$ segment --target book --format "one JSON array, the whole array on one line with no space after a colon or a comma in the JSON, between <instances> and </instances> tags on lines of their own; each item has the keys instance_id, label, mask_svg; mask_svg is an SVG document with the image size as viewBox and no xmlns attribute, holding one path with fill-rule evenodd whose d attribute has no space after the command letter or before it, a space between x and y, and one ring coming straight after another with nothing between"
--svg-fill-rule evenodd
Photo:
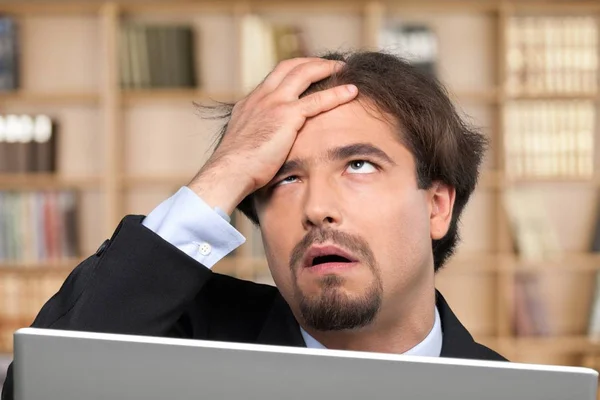
<instances>
[{"instance_id":1,"label":"book","mask_svg":"<svg viewBox=\"0 0 600 400\"><path fill-rule=\"evenodd\" d=\"M70 260L79 254L78 231L78 201L76 193L72 191L24 191L20 192L0 191L0 262L28 263L51 262L63 260Z\"/></svg>"},{"instance_id":2,"label":"book","mask_svg":"<svg viewBox=\"0 0 600 400\"><path fill-rule=\"evenodd\" d=\"M46 115L9 115L0 116L0 173L52 173L56 171L56 124Z\"/></svg>"},{"instance_id":3,"label":"book","mask_svg":"<svg viewBox=\"0 0 600 400\"><path fill-rule=\"evenodd\" d=\"M590 247L591 251L596 253L600 252L600 203L597 205L595 218L596 224L595 222L594 230L592 235Z\"/></svg>"},{"instance_id":4,"label":"book","mask_svg":"<svg viewBox=\"0 0 600 400\"><path fill-rule=\"evenodd\" d=\"M277 62L274 38L271 25L258 15L250 14L245 14L241 20L241 49L240 60L242 65L241 72L241 86L243 92L249 92L255 88L271 71Z\"/></svg>"},{"instance_id":5,"label":"book","mask_svg":"<svg viewBox=\"0 0 600 400\"><path fill-rule=\"evenodd\" d=\"M381 49L396 55L404 59L413 65L425 75L433 77L437 77L438 44L438 40L434 31L428 26L424 24L410 23L399 23L393 22L384 26L379 34L378 45Z\"/></svg>"},{"instance_id":6,"label":"book","mask_svg":"<svg viewBox=\"0 0 600 400\"><path fill-rule=\"evenodd\" d=\"M194 33L191 27L183 26L176 27L176 31L177 64L176 76L178 77L177 85L181 87L195 87L200 85L199 76L197 73L195 58L196 52L196 41Z\"/></svg>"},{"instance_id":7,"label":"book","mask_svg":"<svg viewBox=\"0 0 600 400\"><path fill-rule=\"evenodd\" d=\"M307 47L305 38L302 30L299 26L289 25L275 24L271 26L274 43L275 53L275 62L279 62L288 59L300 57L306 57L309 53Z\"/></svg>"},{"instance_id":8,"label":"book","mask_svg":"<svg viewBox=\"0 0 600 400\"><path fill-rule=\"evenodd\" d=\"M242 17L241 28L241 35L242 39L241 50L242 75L241 79L242 91L248 92L254 89L273 69L279 62L291 58L309 56L310 52L307 46L301 27L294 24L275 24L266 19L254 14L247 14Z\"/></svg>"},{"instance_id":9,"label":"book","mask_svg":"<svg viewBox=\"0 0 600 400\"><path fill-rule=\"evenodd\" d=\"M535 329L532 317L531 316L524 282L519 275L516 275L514 285L514 293L513 297L514 301L513 326L513 329L516 336L530 336L534 335Z\"/></svg>"},{"instance_id":10,"label":"book","mask_svg":"<svg viewBox=\"0 0 600 400\"><path fill-rule=\"evenodd\" d=\"M119 74L120 84L121 88L126 89L132 88L132 83L131 70L132 70L130 53L131 55L130 42L128 39L130 27L129 25L123 25L119 31L118 45L119 47Z\"/></svg>"},{"instance_id":11,"label":"book","mask_svg":"<svg viewBox=\"0 0 600 400\"><path fill-rule=\"evenodd\" d=\"M594 173L596 110L593 101L583 100L556 100L552 101L532 100L509 101L504 112L504 123L505 129L503 149L507 175L511 178L544 177L566 177L591 178Z\"/></svg>"},{"instance_id":12,"label":"book","mask_svg":"<svg viewBox=\"0 0 600 400\"><path fill-rule=\"evenodd\" d=\"M6 16L0 16L0 91L12 91L18 88L19 75L18 71L19 67L18 57L19 55L16 23L13 18Z\"/></svg>"},{"instance_id":13,"label":"book","mask_svg":"<svg viewBox=\"0 0 600 400\"><path fill-rule=\"evenodd\" d=\"M592 16L530 16L515 16L508 19L506 32L507 54L506 62L507 70L506 88L509 94L574 93L598 93L598 51L598 20Z\"/></svg>"},{"instance_id":14,"label":"book","mask_svg":"<svg viewBox=\"0 0 600 400\"><path fill-rule=\"evenodd\" d=\"M545 205L543 193L532 188L512 188L505 191L502 198L504 208L507 214L513 237L520 259L524 261L558 261L563 253L556 231L550 222L549 216Z\"/></svg>"},{"instance_id":15,"label":"book","mask_svg":"<svg viewBox=\"0 0 600 400\"><path fill-rule=\"evenodd\" d=\"M195 65L195 31L191 26L182 24L161 24L139 23L123 23L119 36L119 59L120 83L122 88L127 89L162 88L189 88L196 87L198 82Z\"/></svg>"},{"instance_id":16,"label":"book","mask_svg":"<svg viewBox=\"0 0 600 400\"><path fill-rule=\"evenodd\" d=\"M594 292L592 300L590 306L587 332L589 337L596 338L600 338L600 271L597 271L595 275L595 281Z\"/></svg>"},{"instance_id":17,"label":"book","mask_svg":"<svg viewBox=\"0 0 600 400\"><path fill-rule=\"evenodd\" d=\"M5 173L9 171L9 164L8 155L9 147L6 136L6 127L5 120L4 116L0 115L0 174Z\"/></svg>"},{"instance_id":18,"label":"book","mask_svg":"<svg viewBox=\"0 0 600 400\"><path fill-rule=\"evenodd\" d=\"M539 292L539 277L532 274L519 273L515 274L514 313L513 319L514 323L514 331L516 336L547 336L551 334L551 330L549 323L548 311Z\"/></svg>"},{"instance_id":19,"label":"book","mask_svg":"<svg viewBox=\"0 0 600 400\"><path fill-rule=\"evenodd\" d=\"M13 172L20 173L25 173L35 170L35 159L33 143L33 130L34 126L32 117L28 115L22 115L20 116L12 115L7 116L7 128L10 132L12 128L15 139L12 150L15 154L15 163Z\"/></svg>"},{"instance_id":20,"label":"book","mask_svg":"<svg viewBox=\"0 0 600 400\"><path fill-rule=\"evenodd\" d=\"M56 121L53 121L48 115L36 115L33 128L33 147L34 167L29 172L54 173L57 169L57 136L56 138L57 125Z\"/></svg>"}]
</instances>

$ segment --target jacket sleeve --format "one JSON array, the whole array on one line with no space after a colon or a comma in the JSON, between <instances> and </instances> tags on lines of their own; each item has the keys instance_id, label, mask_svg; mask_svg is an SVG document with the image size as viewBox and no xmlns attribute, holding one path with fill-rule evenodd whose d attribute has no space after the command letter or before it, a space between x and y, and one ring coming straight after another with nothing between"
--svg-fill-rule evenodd
<instances>
[{"instance_id":1,"label":"jacket sleeve","mask_svg":"<svg viewBox=\"0 0 600 400\"><path fill-rule=\"evenodd\" d=\"M122 220L110 240L93 255L78 265L68 277L60 289L43 307L31 327L98 332L145 335L191 337L187 324L177 324L187 307L213 274L209 270L141 224L143 216L127 216ZM2 394L2 400L13 400L12 364L8 370Z\"/></svg>"}]
</instances>

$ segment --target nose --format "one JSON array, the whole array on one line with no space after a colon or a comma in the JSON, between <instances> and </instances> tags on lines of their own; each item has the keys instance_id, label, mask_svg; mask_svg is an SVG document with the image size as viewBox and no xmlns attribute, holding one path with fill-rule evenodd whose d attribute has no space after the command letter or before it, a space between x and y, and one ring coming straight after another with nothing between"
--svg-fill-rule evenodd
<instances>
[{"instance_id":1,"label":"nose","mask_svg":"<svg viewBox=\"0 0 600 400\"><path fill-rule=\"evenodd\" d=\"M306 191L304 195L303 226L306 231L316 227L321 228L340 226L342 219L340 209L340 200L338 190L336 190L335 183L326 179L311 179L306 186Z\"/></svg>"}]
</instances>

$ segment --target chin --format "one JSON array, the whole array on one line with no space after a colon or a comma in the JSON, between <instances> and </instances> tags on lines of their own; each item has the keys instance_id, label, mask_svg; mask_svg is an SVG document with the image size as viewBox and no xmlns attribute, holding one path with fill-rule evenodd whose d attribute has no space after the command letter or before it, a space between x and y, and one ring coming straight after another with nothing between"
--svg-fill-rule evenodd
<instances>
[{"instance_id":1,"label":"chin","mask_svg":"<svg viewBox=\"0 0 600 400\"><path fill-rule=\"evenodd\" d=\"M315 293L296 293L301 316L307 326L318 331L337 331L357 329L370 325L379 312L382 300L381 286L376 281L368 287L363 286L362 293L355 293L347 288L343 279L335 275L328 275L319 280L319 287Z\"/></svg>"}]
</instances>

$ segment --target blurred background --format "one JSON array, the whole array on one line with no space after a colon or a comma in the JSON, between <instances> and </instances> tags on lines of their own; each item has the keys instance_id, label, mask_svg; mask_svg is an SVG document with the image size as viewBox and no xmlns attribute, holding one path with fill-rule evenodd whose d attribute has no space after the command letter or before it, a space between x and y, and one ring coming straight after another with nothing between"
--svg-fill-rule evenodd
<instances>
[{"instance_id":1,"label":"blurred background","mask_svg":"<svg viewBox=\"0 0 600 400\"><path fill-rule=\"evenodd\" d=\"M0 355L0 379L11 356L13 331L30 324L42 305L56 292L70 271L110 236L124 214L146 214L188 181L208 158L219 123L200 116L193 103L213 104L217 101L236 101L256 85L280 59L319 54L329 50L382 49L402 56L445 84L460 113L489 137L492 145L477 189L462 219L462 246L446 268L437 275L437 286L475 338L513 361L600 367L600 232L598 200L598 114L600 102L598 68L600 3L596 1L438 0L365 1L353 0L295 0L31 1L0 1ZM233 222L249 241L215 266L215 270L254 281L270 282L259 233L242 215L234 215Z\"/></svg>"}]
</instances>

